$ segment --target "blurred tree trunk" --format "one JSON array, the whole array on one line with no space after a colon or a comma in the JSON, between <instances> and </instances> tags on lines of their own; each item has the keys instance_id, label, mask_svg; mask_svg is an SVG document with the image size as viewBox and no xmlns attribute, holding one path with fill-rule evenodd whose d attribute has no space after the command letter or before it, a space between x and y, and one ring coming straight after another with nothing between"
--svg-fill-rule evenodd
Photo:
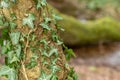
<instances>
[{"instance_id":1,"label":"blurred tree trunk","mask_svg":"<svg viewBox=\"0 0 120 80\"><path fill-rule=\"evenodd\" d=\"M48 0L48 3L55 7L56 8L61 12L65 14L71 15L75 17L79 16L79 10L80 10L78 1L76 0Z\"/></svg>"}]
</instances>

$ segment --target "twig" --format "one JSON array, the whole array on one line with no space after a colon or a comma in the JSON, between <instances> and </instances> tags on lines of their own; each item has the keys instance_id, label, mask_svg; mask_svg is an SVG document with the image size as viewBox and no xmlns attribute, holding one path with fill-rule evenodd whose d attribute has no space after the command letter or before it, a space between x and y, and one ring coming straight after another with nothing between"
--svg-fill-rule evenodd
<instances>
[{"instance_id":1,"label":"twig","mask_svg":"<svg viewBox=\"0 0 120 80\"><path fill-rule=\"evenodd\" d=\"M25 67L23 62L22 63L21 61L22 65L23 72L22 72L24 75L26 80L29 80L27 75Z\"/></svg>"}]
</instances>

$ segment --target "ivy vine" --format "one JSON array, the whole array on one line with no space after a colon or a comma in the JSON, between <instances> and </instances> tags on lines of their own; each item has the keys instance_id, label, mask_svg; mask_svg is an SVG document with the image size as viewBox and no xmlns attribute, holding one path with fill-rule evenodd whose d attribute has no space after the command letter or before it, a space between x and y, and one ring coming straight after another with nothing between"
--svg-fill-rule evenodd
<instances>
[{"instance_id":1,"label":"ivy vine","mask_svg":"<svg viewBox=\"0 0 120 80\"><path fill-rule=\"evenodd\" d=\"M17 24L15 22L17 19L16 15L14 13L10 13L11 17L11 20L9 21L5 18L4 14L0 14L0 26L4 27L6 28L2 30L2 38L0 39L0 43L2 47L2 50L1 55L6 55L5 61L5 65L1 67L0 72L0 76L5 76L9 79L7 80L17 80L19 79L18 74L19 74L19 70L21 67L30 69L35 67L38 64L37 61L40 55L42 56L41 59L42 67L47 66L47 70L48 68L51 72L50 74L46 73L47 72L43 70L45 69L41 69L41 74L38 78L37 80L58 80L58 77L57 72L58 72L62 69L57 65L57 61L59 58L59 54L58 50L54 45L50 45L50 43L46 37L41 38L43 39L37 40L36 39L37 37L35 33L36 29L34 22L36 19L36 17L34 13L30 13L24 18L23 19L22 23L24 28L25 24L26 25L30 28L30 32L28 34L24 34L19 31L15 30L17 28ZM39 10L43 10L42 13L43 14L42 17L44 18L37 28L41 27L44 31L49 32L50 30L51 34L51 37L52 41L56 43L57 45L61 45L65 48L65 52L67 55L67 60L69 60L71 56L74 56L74 54L72 50L67 48L60 39L58 35L57 34L57 30L51 27L50 23L53 22L57 27L57 23L56 20L61 20L62 18L53 13L52 12L52 16L49 17L44 10L45 7L47 7L47 3L46 0L34 0L36 4L36 8L39 12ZM1 0L0 3L0 8L10 8L12 3L13 4L14 4L18 1L16 0ZM27 54L27 50L28 46L30 48L33 54L32 55L29 62L25 65L24 64L23 66L26 55L25 57L26 52ZM65 79L68 80L77 80L77 78L75 73L72 68L68 74L68 77ZM37 51L35 46L41 45L44 47L42 48L38 48ZM26 80L28 80L27 75L25 75ZM68 65L69 64L65 64L66 69ZM24 41L26 41L26 45L24 45ZM56 28L59 29L64 30L58 27ZM39 52L42 54L35 54ZM34 41L34 45L30 45L33 43ZM50 61L47 60L49 57Z\"/></svg>"}]
</instances>

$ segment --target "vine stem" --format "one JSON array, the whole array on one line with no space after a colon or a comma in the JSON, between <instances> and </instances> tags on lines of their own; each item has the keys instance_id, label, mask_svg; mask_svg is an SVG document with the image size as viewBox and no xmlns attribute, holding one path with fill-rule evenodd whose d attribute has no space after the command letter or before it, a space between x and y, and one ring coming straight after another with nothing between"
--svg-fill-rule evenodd
<instances>
[{"instance_id":1,"label":"vine stem","mask_svg":"<svg viewBox=\"0 0 120 80\"><path fill-rule=\"evenodd\" d=\"M25 47L24 52L26 55L27 58L27 49L29 46L29 40L28 40L31 33L36 31L37 29L36 27L34 30L30 30L28 33L28 35Z\"/></svg>"},{"instance_id":2,"label":"vine stem","mask_svg":"<svg viewBox=\"0 0 120 80\"><path fill-rule=\"evenodd\" d=\"M26 72L25 66L23 62L21 62L22 64L22 68L24 72L23 73L24 76L26 80L29 80Z\"/></svg>"},{"instance_id":3,"label":"vine stem","mask_svg":"<svg viewBox=\"0 0 120 80\"><path fill-rule=\"evenodd\" d=\"M28 34L27 41L25 47L24 52L26 55L27 57L27 49L29 46L29 40L28 40L31 33L37 30L37 28L33 29L35 30L30 30ZM26 61L21 61L23 72L22 72L25 78L25 80L29 80L27 75L24 63Z\"/></svg>"}]
</instances>

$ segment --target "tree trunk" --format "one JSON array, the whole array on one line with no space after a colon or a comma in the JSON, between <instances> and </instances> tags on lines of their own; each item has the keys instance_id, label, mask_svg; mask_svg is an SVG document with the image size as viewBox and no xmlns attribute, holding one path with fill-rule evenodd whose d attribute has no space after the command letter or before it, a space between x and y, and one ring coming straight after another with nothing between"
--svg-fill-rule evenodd
<instances>
[{"instance_id":1,"label":"tree trunk","mask_svg":"<svg viewBox=\"0 0 120 80\"><path fill-rule=\"evenodd\" d=\"M21 80L43 80L47 77L50 76L50 78L44 80L51 80L49 79L56 80L65 80L67 77L67 75L69 67L65 67L66 63L65 57L62 49L61 44L58 43L58 39L56 42L57 33L57 29L54 23L50 18L52 18L52 16L47 6L43 6L45 5L43 2L42 7L42 8L38 10L36 8L36 4L34 0L17 0L17 2L15 3L11 3L11 6L8 8L4 8L0 9L0 13L5 16L6 20L10 22L11 20L12 22L13 17L11 19L11 14L13 14L17 17L16 18L13 22L17 24L17 27L14 29L10 29L10 33L8 34L19 32L21 37L19 42L22 46L22 50L21 52L23 56L22 60L18 61L18 64L20 64L20 67L18 71L19 74L18 79ZM49 21L45 23L48 23L48 26L44 24L42 26L41 22L42 24L45 20L45 19ZM36 64L33 68L32 65L32 59L35 59L33 60L34 64L36 61ZM11 40L12 43L15 43L13 39L13 41ZM34 20L33 15L34 13L35 18ZM11 44L16 47L16 43L15 45ZM35 24L32 24L32 20L33 22ZM55 38L55 40L52 39ZM40 78L43 77L45 78ZM27 22L28 20L28 24ZM51 27L48 27L49 26ZM25 39L22 39L23 38Z\"/></svg>"},{"instance_id":2,"label":"tree trunk","mask_svg":"<svg viewBox=\"0 0 120 80\"><path fill-rule=\"evenodd\" d=\"M56 13L60 15L63 19L64 20L58 21L59 23L65 30L66 31L62 32L59 33L62 38L64 42L67 46L75 47L79 47L80 46L92 44L92 45L96 44L94 45L101 43L101 42L104 43L108 43L113 42L120 41L120 36L119 32L120 28L120 24L119 21L114 19L115 18L108 17L104 17L97 20L90 21L86 20L78 20L71 16L66 15L61 13L57 10L54 9ZM51 8L53 8L52 6Z\"/></svg>"}]
</instances>

